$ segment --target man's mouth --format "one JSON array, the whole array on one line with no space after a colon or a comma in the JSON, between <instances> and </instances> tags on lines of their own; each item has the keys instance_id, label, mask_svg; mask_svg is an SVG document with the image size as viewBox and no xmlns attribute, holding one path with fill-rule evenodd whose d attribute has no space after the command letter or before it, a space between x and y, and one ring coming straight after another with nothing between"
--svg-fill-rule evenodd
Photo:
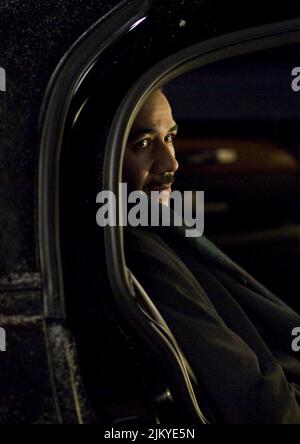
<instances>
[{"instance_id":1,"label":"man's mouth","mask_svg":"<svg viewBox=\"0 0 300 444\"><path fill-rule=\"evenodd\" d=\"M174 182L174 177L172 174L168 173L168 176L163 179L166 179L162 182L150 182L144 189L144 190L147 194L151 192L152 191L157 191L162 192L164 191L168 193L171 193L171 186Z\"/></svg>"},{"instance_id":2,"label":"man's mouth","mask_svg":"<svg viewBox=\"0 0 300 444\"><path fill-rule=\"evenodd\" d=\"M171 188L170 183L166 184L159 184L161 185L155 184L146 186L144 191L148 194L152 191L157 191L161 192L164 191L168 193L171 193Z\"/></svg>"},{"instance_id":3,"label":"man's mouth","mask_svg":"<svg viewBox=\"0 0 300 444\"><path fill-rule=\"evenodd\" d=\"M156 201L157 200L163 204L168 206L169 204L171 190L172 192L170 183L167 184L163 184L159 185L155 184L147 186L144 190L148 196L152 199ZM155 194L157 193L158 195Z\"/></svg>"},{"instance_id":4,"label":"man's mouth","mask_svg":"<svg viewBox=\"0 0 300 444\"><path fill-rule=\"evenodd\" d=\"M170 184L164 184L166 185L159 186L155 186L150 188L151 191L166 191L171 190L171 188Z\"/></svg>"}]
</instances>

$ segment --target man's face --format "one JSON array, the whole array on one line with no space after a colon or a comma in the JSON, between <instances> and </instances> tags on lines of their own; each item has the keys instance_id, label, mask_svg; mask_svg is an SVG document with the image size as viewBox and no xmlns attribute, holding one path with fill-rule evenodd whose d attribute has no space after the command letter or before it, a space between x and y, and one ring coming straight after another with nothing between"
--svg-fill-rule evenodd
<instances>
[{"instance_id":1,"label":"man's face","mask_svg":"<svg viewBox=\"0 0 300 444\"><path fill-rule=\"evenodd\" d=\"M178 168L178 164L175 157L175 152L173 144L173 140L177 133L177 126L172 116L172 112L169 104L164 94L158 89L149 97L138 114L131 129L126 149L124 160L123 180L128 183L129 189L140 190L149 193L154 190L165 191L167 197L171 190L171 186L173 175Z\"/></svg>"}]
</instances>

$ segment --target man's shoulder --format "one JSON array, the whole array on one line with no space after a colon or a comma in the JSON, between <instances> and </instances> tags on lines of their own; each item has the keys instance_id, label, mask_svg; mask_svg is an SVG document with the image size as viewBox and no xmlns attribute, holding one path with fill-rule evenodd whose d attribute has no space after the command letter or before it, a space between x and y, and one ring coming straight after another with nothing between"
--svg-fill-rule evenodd
<instances>
[{"instance_id":1,"label":"man's shoulder","mask_svg":"<svg viewBox=\"0 0 300 444\"><path fill-rule=\"evenodd\" d=\"M164 268L175 269L179 267L182 268L182 264L178 255L171 246L172 242L171 236L165 232L165 236L162 236L161 232L157 231L149 230L137 227L127 227L124 231L125 252L127 260L131 263L139 263L139 265L145 268L151 264L157 264Z\"/></svg>"}]
</instances>

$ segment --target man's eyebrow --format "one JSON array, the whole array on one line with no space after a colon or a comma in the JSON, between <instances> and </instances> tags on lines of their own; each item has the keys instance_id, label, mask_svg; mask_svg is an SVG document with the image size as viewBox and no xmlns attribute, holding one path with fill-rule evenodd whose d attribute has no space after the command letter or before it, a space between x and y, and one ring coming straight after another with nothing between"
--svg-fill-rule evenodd
<instances>
[{"instance_id":1,"label":"man's eyebrow","mask_svg":"<svg viewBox=\"0 0 300 444\"><path fill-rule=\"evenodd\" d=\"M176 131L177 133L178 129L178 124L175 124L174 126L170 128L168 132L175 132Z\"/></svg>"},{"instance_id":2,"label":"man's eyebrow","mask_svg":"<svg viewBox=\"0 0 300 444\"><path fill-rule=\"evenodd\" d=\"M129 138L131 140L133 140L137 138L142 135L147 134L155 134L156 132L157 131L153 128L140 127L136 127L130 131Z\"/></svg>"},{"instance_id":3,"label":"man's eyebrow","mask_svg":"<svg viewBox=\"0 0 300 444\"><path fill-rule=\"evenodd\" d=\"M132 129L129 135L129 140L134 140L140 136L146 134L153 134L157 133L157 130L155 128L139 127L134 127L136 128ZM168 131L168 133L171 132L178 131L178 126L176 123L175 125L171 127Z\"/></svg>"}]
</instances>

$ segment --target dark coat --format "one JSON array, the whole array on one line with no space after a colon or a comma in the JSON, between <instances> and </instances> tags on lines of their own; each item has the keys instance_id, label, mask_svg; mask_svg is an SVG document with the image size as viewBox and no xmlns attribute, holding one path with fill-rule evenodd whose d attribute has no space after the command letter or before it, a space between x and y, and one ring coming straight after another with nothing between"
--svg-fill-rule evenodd
<instances>
[{"instance_id":1,"label":"dark coat","mask_svg":"<svg viewBox=\"0 0 300 444\"><path fill-rule=\"evenodd\" d=\"M260 284L204 237L186 239L183 228L173 227L127 228L125 238L126 257L129 267L144 287L168 324L187 358L198 380L201 407L201 393L205 395L214 414L222 423L300 423L300 368L299 353L293 351L291 345L293 338L291 334L293 328L300 325L300 316Z\"/></svg>"}]
</instances>

